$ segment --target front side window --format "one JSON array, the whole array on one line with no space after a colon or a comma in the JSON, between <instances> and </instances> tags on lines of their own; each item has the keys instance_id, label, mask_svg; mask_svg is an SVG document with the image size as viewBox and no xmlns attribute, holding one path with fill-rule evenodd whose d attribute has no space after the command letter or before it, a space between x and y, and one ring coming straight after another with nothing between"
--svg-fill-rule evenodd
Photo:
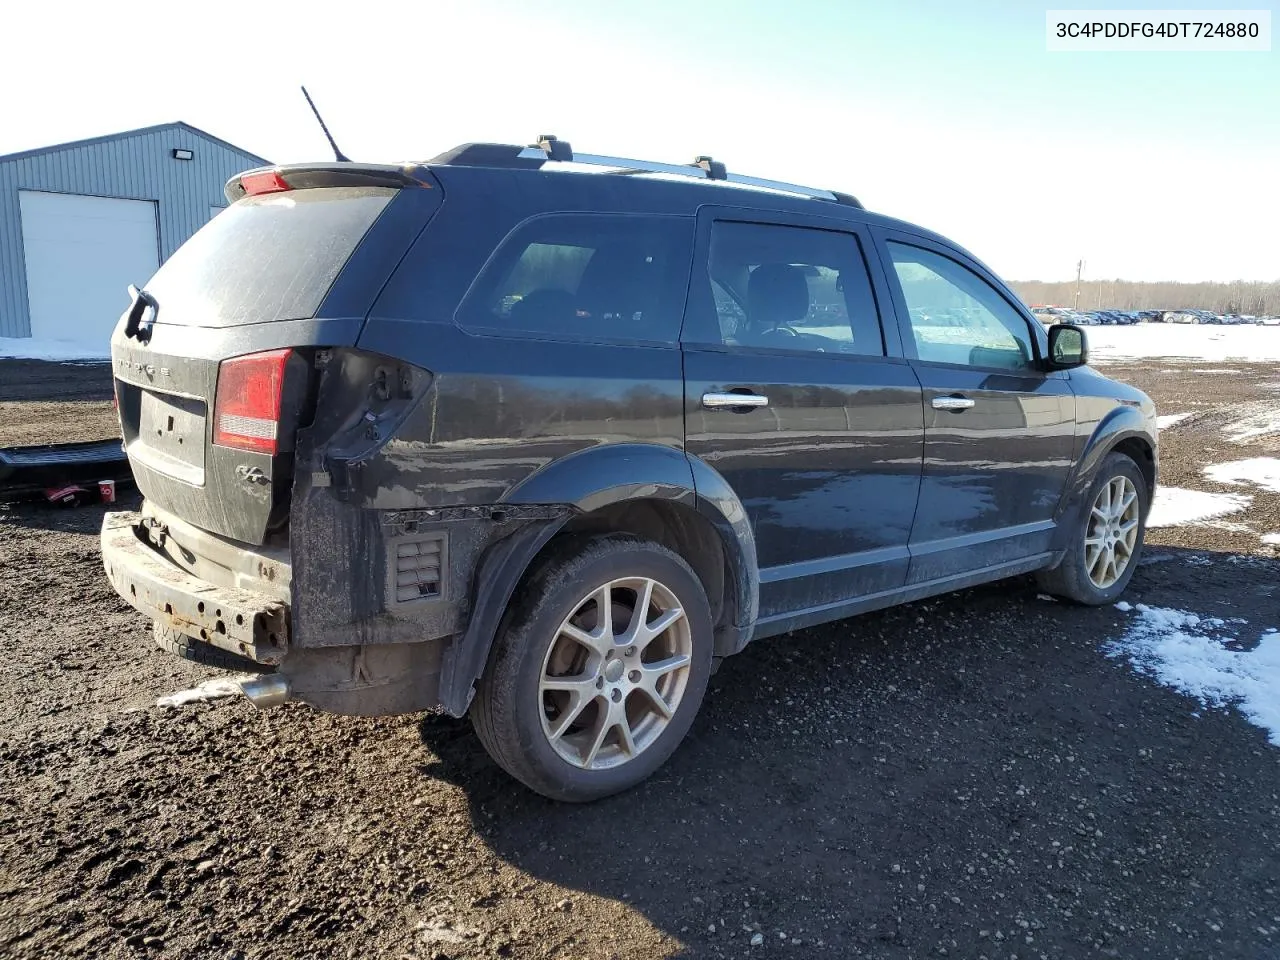
<instances>
[{"instance_id":1,"label":"front side window","mask_svg":"<svg viewBox=\"0 0 1280 960\"><path fill-rule=\"evenodd\" d=\"M1003 369L1025 369L1034 365L1030 331L1022 317L993 287L974 272L949 258L918 247L890 241L888 246L907 307L911 331L919 359L923 361Z\"/></svg>"},{"instance_id":2,"label":"front side window","mask_svg":"<svg viewBox=\"0 0 1280 960\"><path fill-rule=\"evenodd\" d=\"M877 356L884 356L884 347L875 300L857 236L851 233L768 224L725 221L713 225L707 269L717 321L710 335L726 345Z\"/></svg>"},{"instance_id":3,"label":"front side window","mask_svg":"<svg viewBox=\"0 0 1280 960\"><path fill-rule=\"evenodd\" d=\"M618 339L671 342L678 334L691 255L693 220L684 218L574 214L539 217L527 222L507 238L481 274L458 315L463 326L488 331L574 339Z\"/></svg>"}]
</instances>

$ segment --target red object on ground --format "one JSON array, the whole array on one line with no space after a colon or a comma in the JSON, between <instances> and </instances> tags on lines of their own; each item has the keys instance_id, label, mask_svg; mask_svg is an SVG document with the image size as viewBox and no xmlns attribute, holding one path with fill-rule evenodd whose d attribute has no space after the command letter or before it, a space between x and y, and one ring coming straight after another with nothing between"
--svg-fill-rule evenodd
<instances>
[{"instance_id":1,"label":"red object on ground","mask_svg":"<svg viewBox=\"0 0 1280 960\"><path fill-rule=\"evenodd\" d=\"M45 489L45 495L47 502L65 505L75 505L89 492L83 487L75 484Z\"/></svg>"},{"instance_id":2,"label":"red object on ground","mask_svg":"<svg viewBox=\"0 0 1280 960\"><path fill-rule=\"evenodd\" d=\"M115 480L100 480L98 483L98 488L100 499L102 503L110 504L115 503L116 497Z\"/></svg>"}]
</instances>

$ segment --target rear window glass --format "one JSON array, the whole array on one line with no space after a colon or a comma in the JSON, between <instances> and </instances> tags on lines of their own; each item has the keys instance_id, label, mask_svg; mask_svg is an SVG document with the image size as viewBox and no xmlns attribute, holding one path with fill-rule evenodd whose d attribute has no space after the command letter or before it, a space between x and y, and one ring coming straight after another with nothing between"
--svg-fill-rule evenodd
<instances>
[{"instance_id":1,"label":"rear window glass","mask_svg":"<svg viewBox=\"0 0 1280 960\"><path fill-rule=\"evenodd\" d=\"M216 327L275 320L311 318L349 257L394 194L394 189L361 187L299 190L242 199L214 217L164 263L145 288L159 303L156 322L191 326Z\"/></svg>"},{"instance_id":2,"label":"rear window glass","mask_svg":"<svg viewBox=\"0 0 1280 960\"><path fill-rule=\"evenodd\" d=\"M485 268L458 313L463 326L487 332L508 332L553 338L614 339L672 342L679 334L692 250L693 220L686 218L574 214L539 217L524 224L506 239Z\"/></svg>"}]
</instances>

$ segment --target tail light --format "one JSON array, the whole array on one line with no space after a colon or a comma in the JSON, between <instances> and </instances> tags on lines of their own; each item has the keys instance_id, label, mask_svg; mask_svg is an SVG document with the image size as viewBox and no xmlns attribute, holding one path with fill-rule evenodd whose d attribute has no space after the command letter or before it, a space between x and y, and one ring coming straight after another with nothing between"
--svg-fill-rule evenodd
<instances>
[{"instance_id":1,"label":"tail light","mask_svg":"<svg viewBox=\"0 0 1280 960\"><path fill-rule=\"evenodd\" d=\"M285 368L292 352L289 348L253 354L222 361L219 368L216 392L213 441L215 445L274 455L278 449L278 433Z\"/></svg>"}]
</instances>

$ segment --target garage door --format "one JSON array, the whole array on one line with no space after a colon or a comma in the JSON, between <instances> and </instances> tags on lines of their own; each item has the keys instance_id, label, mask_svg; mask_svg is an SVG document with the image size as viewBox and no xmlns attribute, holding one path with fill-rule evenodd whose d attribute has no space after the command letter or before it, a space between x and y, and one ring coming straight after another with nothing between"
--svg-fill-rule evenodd
<instances>
[{"instance_id":1,"label":"garage door","mask_svg":"<svg viewBox=\"0 0 1280 960\"><path fill-rule=\"evenodd\" d=\"M34 338L72 341L88 346L103 346L104 353L115 323L128 304L126 289L130 283L142 286L159 267L156 207L154 202L20 190L20 207L31 330Z\"/></svg>"}]
</instances>

